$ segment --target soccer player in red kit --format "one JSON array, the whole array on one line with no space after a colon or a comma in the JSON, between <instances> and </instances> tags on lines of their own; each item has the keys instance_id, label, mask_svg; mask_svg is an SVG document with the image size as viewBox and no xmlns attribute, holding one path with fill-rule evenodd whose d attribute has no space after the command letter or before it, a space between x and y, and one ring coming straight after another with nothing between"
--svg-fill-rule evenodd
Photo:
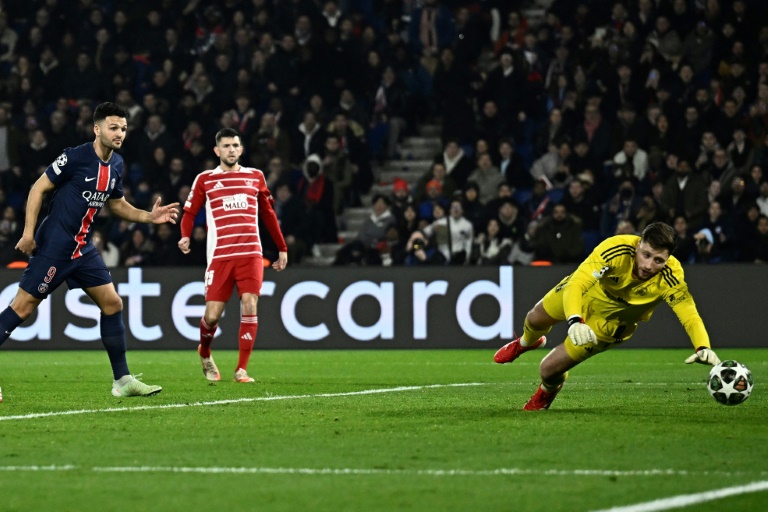
<instances>
[{"instance_id":1,"label":"soccer player in red kit","mask_svg":"<svg viewBox=\"0 0 768 512\"><path fill-rule=\"evenodd\" d=\"M206 307L200 326L200 344L198 348L205 377L212 381L219 381L221 376L211 354L211 343L226 304L236 284L241 303L241 319L239 333L239 357L234 380L243 383L255 382L245 370L258 332L257 303L263 280L263 262L258 220L260 215L279 251L278 258L271 267L280 272L287 266L287 246L281 233L277 217L272 207L273 199L267 187L265 177L261 170L239 166L238 162L243 150L239 132L225 127L216 134L214 151L220 159L220 165L216 169L203 171L197 176L184 206L184 212L181 222L181 238L177 245L183 253L190 253L190 237L198 211L205 205L208 236L207 243L207 267L204 278Z\"/></svg>"}]
</instances>

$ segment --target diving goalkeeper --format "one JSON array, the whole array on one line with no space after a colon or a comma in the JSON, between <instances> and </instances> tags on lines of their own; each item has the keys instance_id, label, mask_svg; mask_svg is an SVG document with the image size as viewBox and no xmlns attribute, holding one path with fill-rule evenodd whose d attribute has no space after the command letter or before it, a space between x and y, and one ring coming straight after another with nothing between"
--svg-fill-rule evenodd
<instances>
[{"instance_id":1,"label":"diving goalkeeper","mask_svg":"<svg viewBox=\"0 0 768 512\"><path fill-rule=\"evenodd\" d=\"M628 340L636 329L638 322L649 320L655 308L663 301L670 305L693 343L696 352L684 362L714 365L721 361L710 347L709 337L685 281L681 264L672 254L675 247L675 230L666 224L658 222L647 225L640 237L634 235L620 235L611 237L599 244L571 275L567 276L544 296L526 315L523 335L507 344L496 352L494 359L499 364L512 362L524 352L545 346L547 334L556 323L568 320L568 334L565 342L548 353L540 363L541 385L524 406L524 410L548 409L562 387L570 369L589 358Z\"/></svg>"}]
</instances>

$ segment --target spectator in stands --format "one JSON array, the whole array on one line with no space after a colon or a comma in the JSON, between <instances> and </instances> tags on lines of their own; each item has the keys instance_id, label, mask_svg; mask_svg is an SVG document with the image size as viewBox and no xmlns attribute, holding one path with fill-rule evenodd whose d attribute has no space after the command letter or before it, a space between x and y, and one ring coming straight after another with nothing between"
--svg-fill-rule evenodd
<instances>
[{"instance_id":1,"label":"spectator in stands","mask_svg":"<svg viewBox=\"0 0 768 512\"><path fill-rule=\"evenodd\" d=\"M568 130L563 121L563 114L561 108L554 108L549 111L548 120L544 123L540 123L537 130L533 157L538 158L544 155L552 144L556 144L556 142L564 139L568 132ZM584 137L582 140L587 141Z\"/></svg>"},{"instance_id":2,"label":"spectator in stands","mask_svg":"<svg viewBox=\"0 0 768 512\"><path fill-rule=\"evenodd\" d=\"M472 249L472 244L474 237L474 231L472 225L463 215L463 209L460 198L454 198L450 203L450 207L448 215L438 218L421 230L426 240L438 250L446 264L453 265L469 265Z\"/></svg>"},{"instance_id":3,"label":"spectator in stands","mask_svg":"<svg viewBox=\"0 0 768 512\"><path fill-rule=\"evenodd\" d=\"M93 231L92 236L92 242L101 255L107 268L114 268L118 266L120 262L120 249L113 244L108 240L106 240L100 231ZM174 244L174 250L175 248L175 242Z\"/></svg>"},{"instance_id":4,"label":"spectator in stands","mask_svg":"<svg viewBox=\"0 0 768 512\"><path fill-rule=\"evenodd\" d=\"M280 157L283 162L291 162L291 143L290 136L286 131L281 128L277 122L275 114L270 112L265 112L261 118L259 129L254 134L251 138L248 149L251 156L251 163L257 168L261 169L266 167L270 159L276 156Z\"/></svg>"},{"instance_id":5,"label":"spectator in stands","mask_svg":"<svg viewBox=\"0 0 768 512\"><path fill-rule=\"evenodd\" d=\"M439 0L425 0L422 7L417 7L412 10L408 29L408 40L413 50L414 54L420 57L435 58L439 49L450 45L454 41L455 33L453 16L449 7L441 4Z\"/></svg>"},{"instance_id":6,"label":"spectator in stands","mask_svg":"<svg viewBox=\"0 0 768 512\"><path fill-rule=\"evenodd\" d=\"M572 178L569 162L572 152L569 140L562 139L551 145L548 152L534 162L531 171L531 175L534 180L544 180L551 187L563 188Z\"/></svg>"},{"instance_id":7,"label":"spectator in stands","mask_svg":"<svg viewBox=\"0 0 768 512\"><path fill-rule=\"evenodd\" d=\"M752 166L747 173L742 173L745 179L745 191L748 197L755 199L759 196L760 183L764 180L764 174L762 166Z\"/></svg>"},{"instance_id":8,"label":"spectator in stands","mask_svg":"<svg viewBox=\"0 0 768 512\"><path fill-rule=\"evenodd\" d=\"M406 90L400 82L392 66L385 66L381 81L371 95L371 99L373 106L370 124L372 131L369 137L372 152L375 157L383 160L394 159L397 155L397 145L406 126L406 120L409 116L407 109Z\"/></svg>"},{"instance_id":9,"label":"spectator in stands","mask_svg":"<svg viewBox=\"0 0 768 512\"><path fill-rule=\"evenodd\" d=\"M596 97L591 97L584 109L584 118L582 123L576 126L574 134L574 139L584 139L589 141L590 147L590 151L598 162L602 162L609 159L612 142L612 131L609 123L605 120L600 112L599 101L595 101Z\"/></svg>"},{"instance_id":10,"label":"spectator in stands","mask_svg":"<svg viewBox=\"0 0 768 512\"><path fill-rule=\"evenodd\" d=\"M419 202L418 212L420 219L429 223L433 222L435 219L434 209L436 205L440 205L443 210L447 207L448 199L442 192L442 186L437 180L431 180L426 183L426 195L425 199Z\"/></svg>"},{"instance_id":11,"label":"spectator in stands","mask_svg":"<svg viewBox=\"0 0 768 512\"><path fill-rule=\"evenodd\" d=\"M20 158L26 169L26 176L24 179L28 183L34 182L51 162L58 156L57 149L48 144L47 138L44 131L38 128L33 131L28 144L20 148Z\"/></svg>"},{"instance_id":12,"label":"spectator in stands","mask_svg":"<svg viewBox=\"0 0 768 512\"><path fill-rule=\"evenodd\" d=\"M619 185L616 192L602 207L601 231L602 237L616 235L616 227L622 221L631 221L642 204L642 198L636 194L636 187L633 179L625 178Z\"/></svg>"},{"instance_id":13,"label":"spectator in stands","mask_svg":"<svg viewBox=\"0 0 768 512\"><path fill-rule=\"evenodd\" d=\"M530 188L533 180L530 174L526 169L522 156L514 149L514 140L510 138L504 138L499 142L498 149L498 165L499 171L504 180L515 190L522 190Z\"/></svg>"},{"instance_id":14,"label":"spectator in stands","mask_svg":"<svg viewBox=\"0 0 768 512\"><path fill-rule=\"evenodd\" d=\"M754 262L757 257L757 250L759 242L758 222L760 214L759 209L755 203L750 203L744 211L736 217L732 218L733 236L734 261L745 262Z\"/></svg>"},{"instance_id":15,"label":"spectator in stands","mask_svg":"<svg viewBox=\"0 0 768 512\"><path fill-rule=\"evenodd\" d=\"M497 191L500 184L505 182L504 178L500 173L498 168L494 166L489 153L482 153L477 155L476 161L477 165L476 169L470 174L468 180L477 184L479 188L480 200L480 204L486 204L496 197Z\"/></svg>"},{"instance_id":16,"label":"spectator in stands","mask_svg":"<svg viewBox=\"0 0 768 512\"><path fill-rule=\"evenodd\" d=\"M147 265L156 266L177 266L181 265L183 255L178 249L177 242L179 238L179 234L174 232L170 224L165 225L158 225L149 239L153 245L153 251Z\"/></svg>"},{"instance_id":17,"label":"spectator in stands","mask_svg":"<svg viewBox=\"0 0 768 512\"><path fill-rule=\"evenodd\" d=\"M301 199L292 193L288 180L281 180L268 188L275 191L274 195L275 201L273 206L279 222L281 231L284 236L288 250L289 261L299 264L303 260L307 253L306 241L308 237L305 229L308 224L305 214L305 207L302 203Z\"/></svg>"},{"instance_id":18,"label":"spectator in stands","mask_svg":"<svg viewBox=\"0 0 768 512\"><path fill-rule=\"evenodd\" d=\"M487 100L483 106L482 111L475 127L475 135L477 139L484 139L490 147L497 147L501 138L508 132L505 121L500 115L496 103L491 100Z\"/></svg>"},{"instance_id":19,"label":"spectator in stands","mask_svg":"<svg viewBox=\"0 0 768 512\"><path fill-rule=\"evenodd\" d=\"M509 198L500 203L497 211L494 212L495 218L499 221L501 237L508 238L514 243L527 231L527 220L521 211L520 207L515 203L513 199Z\"/></svg>"},{"instance_id":20,"label":"spectator in stands","mask_svg":"<svg viewBox=\"0 0 768 512\"><path fill-rule=\"evenodd\" d=\"M749 206L755 199L746 189L746 180L741 176L736 176L730 182L730 184L725 184L718 198L718 200L725 214L729 216L732 220L744 213Z\"/></svg>"},{"instance_id":21,"label":"spectator in stands","mask_svg":"<svg viewBox=\"0 0 768 512\"><path fill-rule=\"evenodd\" d=\"M768 263L768 216L761 214L758 219L757 228L759 238L757 244L755 263Z\"/></svg>"},{"instance_id":22,"label":"spectator in stands","mask_svg":"<svg viewBox=\"0 0 768 512\"><path fill-rule=\"evenodd\" d=\"M324 142L323 161L322 161L324 172L328 180L332 183L334 191L334 212L338 215L342 214L344 205L349 203L348 197L354 176L354 166L350 163L349 158L341 149L337 138L333 137L327 137Z\"/></svg>"},{"instance_id":23,"label":"spectator in stands","mask_svg":"<svg viewBox=\"0 0 768 512\"><path fill-rule=\"evenodd\" d=\"M0 220L0 266L5 266L14 261L26 259L23 254L15 249L16 243L21 237L23 230L23 225L19 223L16 210L10 206L5 206L2 211L2 217Z\"/></svg>"},{"instance_id":24,"label":"spectator in stands","mask_svg":"<svg viewBox=\"0 0 768 512\"><path fill-rule=\"evenodd\" d=\"M479 232L475 237L471 262L476 265L487 266L492 265L496 266L506 264L512 249L512 243L511 239L502 237L499 221L495 218L491 218L487 222L485 229Z\"/></svg>"},{"instance_id":25,"label":"spectator in stands","mask_svg":"<svg viewBox=\"0 0 768 512\"><path fill-rule=\"evenodd\" d=\"M379 194L374 197L369 217L365 219L355 239L342 246L337 253L333 265L338 266L382 266L382 252L390 253L387 246L387 235L390 228L396 226L397 221L390 211L390 201L386 196Z\"/></svg>"},{"instance_id":26,"label":"spectator in stands","mask_svg":"<svg viewBox=\"0 0 768 512\"><path fill-rule=\"evenodd\" d=\"M746 138L745 129L738 127L732 131L732 140L726 149L730 160L733 164L738 174L742 174L751 168L754 160L755 152L751 141Z\"/></svg>"},{"instance_id":27,"label":"spectator in stands","mask_svg":"<svg viewBox=\"0 0 768 512\"><path fill-rule=\"evenodd\" d=\"M674 254L677 259L682 263L693 263L696 255L696 241L689 229L689 226L686 218L681 215L677 215L673 220L672 224L676 232L677 242Z\"/></svg>"},{"instance_id":28,"label":"spectator in stands","mask_svg":"<svg viewBox=\"0 0 768 512\"><path fill-rule=\"evenodd\" d=\"M760 184L759 189L759 195L756 199L756 203L760 211L761 215L768 215L768 179L764 179Z\"/></svg>"},{"instance_id":29,"label":"spectator in stands","mask_svg":"<svg viewBox=\"0 0 768 512\"><path fill-rule=\"evenodd\" d=\"M155 248L143 226L137 226L130 231L130 238L123 245L120 250L121 256L121 265L128 267L140 267L150 265Z\"/></svg>"},{"instance_id":30,"label":"spectator in stands","mask_svg":"<svg viewBox=\"0 0 768 512\"><path fill-rule=\"evenodd\" d=\"M370 152L365 141L365 130L353 120L348 119L345 113L337 111L328 127L327 131L328 137L335 137L339 140L340 146L356 169L355 173L353 189L356 195L367 194L371 188L374 179L370 161Z\"/></svg>"},{"instance_id":31,"label":"spectator in stands","mask_svg":"<svg viewBox=\"0 0 768 512\"><path fill-rule=\"evenodd\" d=\"M303 120L295 129L292 136L290 145L292 153L291 161L294 163L301 163L311 154L321 154L325 145L326 134L323 128L317 121L313 112L307 111L303 115Z\"/></svg>"},{"instance_id":32,"label":"spectator in stands","mask_svg":"<svg viewBox=\"0 0 768 512\"><path fill-rule=\"evenodd\" d=\"M317 244L330 243L338 243L336 218L334 210L333 187L323 172L322 161L319 155L309 155L303 166L303 175L297 186L297 194L303 202L304 208L305 229L301 231L307 249L315 255L319 255L319 248L315 248Z\"/></svg>"},{"instance_id":33,"label":"spectator in stands","mask_svg":"<svg viewBox=\"0 0 768 512\"><path fill-rule=\"evenodd\" d=\"M721 147L715 135L714 131L707 129L702 133L698 157L695 163L696 170L701 173L713 164L715 150Z\"/></svg>"},{"instance_id":34,"label":"spectator in stands","mask_svg":"<svg viewBox=\"0 0 768 512\"><path fill-rule=\"evenodd\" d=\"M653 157L657 157L662 158L671 151L678 151L678 137L671 128L669 117L665 114L660 114L654 125L650 129L648 136L648 153Z\"/></svg>"},{"instance_id":35,"label":"spectator in stands","mask_svg":"<svg viewBox=\"0 0 768 512\"><path fill-rule=\"evenodd\" d=\"M414 194L417 201L421 202L427 199L428 194L426 189L427 183L434 181L438 182L441 186L442 195L447 198L453 197L454 192L459 189L451 176L447 175L446 169L444 164L440 162L433 162L429 170L420 177L415 186L415 190Z\"/></svg>"},{"instance_id":36,"label":"spectator in stands","mask_svg":"<svg viewBox=\"0 0 768 512\"><path fill-rule=\"evenodd\" d=\"M650 224L666 218L666 216L663 212L652 193L647 193L642 195L642 203L637 210L632 220L637 232L642 232L646 226Z\"/></svg>"},{"instance_id":37,"label":"spectator in stands","mask_svg":"<svg viewBox=\"0 0 768 512\"><path fill-rule=\"evenodd\" d=\"M580 260L584 250L581 223L577 218L569 214L562 203L554 206L551 214L543 219L537 229L533 244L536 259L548 261L555 263L572 263Z\"/></svg>"},{"instance_id":38,"label":"spectator in stands","mask_svg":"<svg viewBox=\"0 0 768 512\"><path fill-rule=\"evenodd\" d=\"M522 122L523 124L527 118L526 110L532 107L532 105L526 105L524 100L528 95L528 86L526 74L522 62L515 63L512 50L503 50L499 56L498 65L488 74L480 94L481 102L494 101L502 118L507 120L507 134L514 136L519 136Z\"/></svg>"},{"instance_id":39,"label":"spectator in stands","mask_svg":"<svg viewBox=\"0 0 768 512\"><path fill-rule=\"evenodd\" d=\"M424 226L420 226L420 219L418 215L418 211L415 204L408 204L396 218L399 236L402 240L407 241L412 233L417 230L422 228Z\"/></svg>"},{"instance_id":40,"label":"spectator in stands","mask_svg":"<svg viewBox=\"0 0 768 512\"><path fill-rule=\"evenodd\" d=\"M613 158L613 176L617 181L626 178L630 178L642 183L646 178L649 170L648 153L639 147L635 139L629 138L624 141L622 150L617 153Z\"/></svg>"},{"instance_id":41,"label":"spectator in stands","mask_svg":"<svg viewBox=\"0 0 768 512\"><path fill-rule=\"evenodd\" d=\"M390 196L390 209L398 221L402 220L405 209L416 204L416 200L411 192L407 181L397 176L393 181L392 192Z\"/></svg>"},{"instance_id":42,"label":"spectator in stands","mask_svg":"<svg viewBox=\"0 0 768 512\"><path fill-rule=\"evenodd\" d=\"M713 181L717 181L728 186L736 175L739 174L733 163L729 158L729 154L724 148L718 147L714 152L711 162L702 166L699 172L707 183L711 183Z\"/></svg>"},{"instance_id":43,"label":"spectator in stands","mask_svg":"<svg viewBox=\"0 0 768 512\"><path fill-rule=\"evenodd\" d=\"M585 236L589 233L591 238L590 242L596 244L600 239L599 235L601 210L596 197L586 182L581 179L574 179L569 183L565 193L562 198L562 202L568 212L575 216L581 221L583 231Z\"/></svg>"},{"instance_id":44,"label":"spectator in stands","mask_svg":"<svg viewBox=\"0 0 768 512\"><path fill-rule=\"evenodd\" d=\"M474 166L470 158L466 155L456 139L451 139L446 142L443 152L435 156L434 162L444 163L447 174L451 177L459 188L463 188L466 183L469 176L473 170Z\"/></svg>"},{"instance_id":45,"label":"spectator in stands","mask_svg":"<svg viewBox=\"0 0 768 512\"><path fill-rule=\"evenodd\" d=\"M464 212L464 216L471 222L476 233L481 231L485 227L489 209L479 201L479 186L475 183L470 181L465 186L462 192L462 205Z\"/></svg>"},{"instance_id":46,"label":"spectator in stands","mask_svg":"<svg viewBox=\"0 0 768 512\"><path fill-rule=\"evenodd\" d=\"M684 159L679 161L674 175L669 178L664 184L664 188L661 197L661 205L668 218L672 219L681 214L686 217L690 225L697 226L702 222L707 210L707 186L702 177L692 171L689 161Z\"/></svg>"},{"instance_id":47,"label":"spectator in stands","mask_svg":"<svg viewBox=\"0 0 768 512\"><path fill-rule=\"evenodd\" d=\"M649 135L645 120L638 117L635 107L632 103L628 102L622 105L617 114L617 122L614 129L614 143L613 148L616 153L622 150L626 141L631 140L635 141L638 146L644 149L648 147L649 141Z\"/></svg>"}]
</instances>

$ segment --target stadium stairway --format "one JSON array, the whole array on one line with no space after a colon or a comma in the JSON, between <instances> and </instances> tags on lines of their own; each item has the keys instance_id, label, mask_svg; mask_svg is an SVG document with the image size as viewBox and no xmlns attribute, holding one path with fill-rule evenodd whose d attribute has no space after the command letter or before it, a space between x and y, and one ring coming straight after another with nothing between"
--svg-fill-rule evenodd
<instances>
[{"instance_id":1,"label":"stadium stairway","mask_svg":"<svg viewBox=\"0 0 768 512\"><path fill-rule=\"evenodd\" d=\"M346 208L339 221L339 239L337 244L318 244L312 255L304 259L301 265L319 267L331 265L339 248L345 243L355 239L359 230L370 214L370 206L373 198L378 194L382 194L388 197L392 194L394 179L399 178L408 182L410 188L413 189L417 181L428 169L435 156L442 151L440 135L441 129L440 124L425 124L418 127L418 135L405 137L398 147L400 158L382 163L373 163L376 181L368 194L362 197L363 206L359 207Z\"/></svg>"}]
</instances>

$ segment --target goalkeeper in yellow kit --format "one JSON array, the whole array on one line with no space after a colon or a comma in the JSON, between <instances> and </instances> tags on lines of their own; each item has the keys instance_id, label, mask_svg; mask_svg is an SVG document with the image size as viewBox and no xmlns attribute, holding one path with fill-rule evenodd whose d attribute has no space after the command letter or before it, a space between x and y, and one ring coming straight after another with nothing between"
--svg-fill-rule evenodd
<instances>
[{"instance_id":1,"label":"goalkeeper in yellow kit","mask_svg":"<svg viewBox=\"0 0 768 512\"><path fill-rule=\"evenodd\" d=\"M672 254L675 247L675 230L666 224L659 222L647 225L640 237L633 235L621 235L610 237L597 246L572 274L566 277L545 295L526 315L523 335L499 349L494 358L498 364L512 362L524 352L545 346L545 336L557 322L568 320L568 335L564 343L552 350L540 363L541 386L524 406L524 410L548 409L565 382L568 370L589 358L627 340L636 330L638 322L649 320L655 308L662 302L669 304L680 321L695 347L695 353L684 362L714 365L720 362L710 345L709 337L685 281L681 264Z\"/></svg>"}]
</instances>

